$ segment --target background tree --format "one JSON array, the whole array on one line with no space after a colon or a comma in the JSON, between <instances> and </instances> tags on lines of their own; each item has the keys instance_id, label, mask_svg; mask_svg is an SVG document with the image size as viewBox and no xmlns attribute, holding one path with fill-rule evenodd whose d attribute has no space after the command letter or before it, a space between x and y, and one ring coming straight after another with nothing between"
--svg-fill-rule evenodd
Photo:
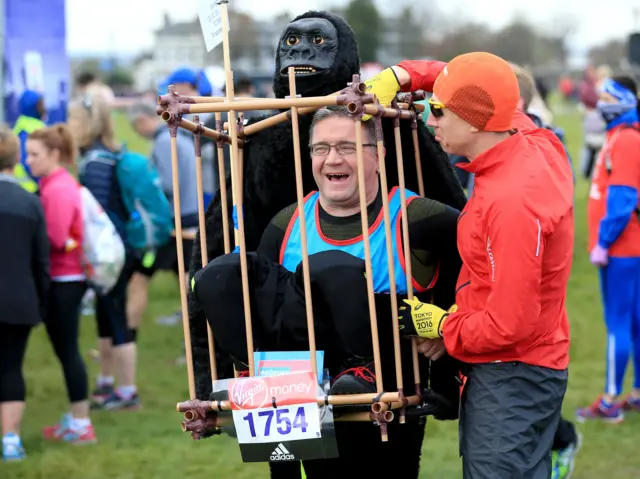
<instances>
[{"instance_id":1,"label":"background tree","mask_svg":"<svg viewBox=\"0 0 640 479\"><path fill-rule=\"evenodd\" d=\"M444 31L437 39L428 39L426 42L426 51L429 56L442 61L449 61L456 56L465 53L476 51L490 51L492 46L493 32L489 29L487 25L480 23L466 22L451 26L448 30Z\"/></svg>"},{"instance_id":2,"label":"background tree","mask_svg":"<svg viewBox=\"0 0 640 479\"><path fill-rule=\"evenodd\" d=\"M351 0L344 12L345 20L349 23L353 30L357 39L361 62L363 63L376 61L382 25L382 20L373 0Z\"/></svg>"},{"instance_id":3,"label":"background tree","mask_svg":"<svg viewBox=\"0 0 640 479\"><path fill-rule=\"evenodd\" d=\"M425 45L424 33L427 31L424 19L417 7L413 7L406 5L400 12L398 16L395 20L395 24L398 37L398 55L404 58L418 58L424 55Z\"/></svg>"},{"instance_id":4,"label":"background tree","mask_svg":"<svg viewBox=\"0 0 640 479\"><path fill-rule=\"evenodd\" d=\"M521 65L530 65L534 62L536 47L538 40L538 35L532 26L523 18L517 18L498 32L493 39L491 52L509 61Z\"/></svg>"},{"instance_id":5,"label":"background tree","mask_svg":"<svg viewBox=\"0 0 640 479\"><path fill-rule=\"evenodd\" d=\"M591 48L588 54L590 62L595 65L601 65L605 64L615 68L619 67L621 64L627 57L627 42L623 40L611 40L603 44L592 48Z\"/></svg>"}]
</instances>

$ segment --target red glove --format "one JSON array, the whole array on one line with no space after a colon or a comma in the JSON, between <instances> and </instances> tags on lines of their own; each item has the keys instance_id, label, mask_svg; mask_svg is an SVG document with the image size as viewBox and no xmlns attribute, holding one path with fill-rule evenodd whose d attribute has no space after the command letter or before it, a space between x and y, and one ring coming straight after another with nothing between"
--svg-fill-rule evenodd
<instances>
[{"instance_id":1,"label":"red glove","mask_svg":"<svg viewBox=\"0 0 640 479\"><path fill-rule=\"evenodd\" d=\"M411 83L403 86L402 91L408 92L410 91L423 90L429 93L433 93L433 86L438 76L446 65L446 62L430 60L406 60L399 63L397 66L407 71L411 79Z\"/></svg>"}]
</instances>

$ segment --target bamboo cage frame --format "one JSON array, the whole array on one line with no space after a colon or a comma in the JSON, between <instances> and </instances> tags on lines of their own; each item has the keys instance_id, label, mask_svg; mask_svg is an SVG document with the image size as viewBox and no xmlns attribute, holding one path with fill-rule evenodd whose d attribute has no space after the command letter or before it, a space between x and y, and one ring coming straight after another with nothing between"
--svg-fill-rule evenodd
<instances>
[{"instance_id":1,"label":"bamboo cage frame","mask_svg":"<svg viewBox=\"0 0 640 479\"><path fill-rule=\"evenodd\" d=\"M426 97L424 92L399 93L389 108L382 107L375 96L366 93L366 86L356 74L343 90L327 96L304 98L296 94L296 77L293 66L288 69L290 97L273 99L235 98L233 88L233 73L230 66L226 0L220 0L227 97L180 96L171 84L166 95L159 96L157 112L165 121L170 130L175 224L179 278L190 400L178 403L175 409L185 415L181 430L191 432L194 439L220 432L220 427L228 423L229 418L219 417L218 412L231 410L229 401L203 401L195 399L195 389L182 239L195 239L196 234L183 231L180 216L180 201L177 138L178 127L193 133L196 159L196 177L198 192L198 212L202 268L208 264L203 198L201 135L216 141L220 186L220 197L223 205L227 204L226 172L223 158L225 145L229 147L232 202L237 213L233 242L240 251L240 258L249 367L249 376L254 376L252 318L250 306L243 210L243 156L244 138L284 121L292 121L298 211L301 224L304 289L312 371L317 376L316 349L306 236L298 123L299 116L311 113L324 106L344 105L356 121L356 153L368 296L377 390L372 394L326 395L317 397L317 405L351 406L370 405L370 412L348 412L335 418L336 421L373 421L380 426L382 441L388 441L387 424L394 420L398 410L400 425L405 423L407 406L420 408L423 402L416 338L411 339L414 387L413 394L406 396L403 382L398 321L398 310L392 250L391 228L383 135L381 121L383 117L393 119L401 207L403 249L409 251L408 222L400 121L410 121L420 196L425 197L416 125L425 106L413 103ZM379 161L388 265L390 277L395 369L397 392L384 392L374 293L366 199L364 191L362 117L366 113L375 123L377 152ZM237 121L236 112L266 109L288 110L245 127L241 118ZM216 129L205 128L196 115L192 121L184 119L183 114L215 113ZM212 382L217 380L214 336L207 323L208 341ZM222 207L225 255L231 252L228 210ZM405 257L408 298L413 298L411 255ZM221 112L228 112L228 122L222 123Z\"/></svg>"}]
</instances>

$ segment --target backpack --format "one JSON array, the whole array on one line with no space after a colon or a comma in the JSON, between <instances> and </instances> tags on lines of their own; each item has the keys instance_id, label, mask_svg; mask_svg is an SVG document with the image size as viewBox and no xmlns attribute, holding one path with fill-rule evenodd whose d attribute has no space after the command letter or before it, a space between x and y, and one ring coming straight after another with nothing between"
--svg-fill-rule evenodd
<instances>
[{"instance_id":1,"label":"backpack","mask_svg":"<svg viewBox=\"0 0 640 479\"><path fill-rule=\"evenodd\" d=\"M82 208L83 226L82 261L88 283L100 294L106 294L114 287L122 271L125 261L125 247L115 227L102 207L88 189L80 186Z\"/></svg>"},{"instance_id":2,"label":"backpack","mask_svg":"<svg viewBox=\"0 0 640 479\"><path fill-rule=\"evenodd\" d=\"M173 214L171 206L162 189L159 175L155 166L143 155L123 149L116 164L116 177L120 186L122 198L129 215L126 225L126 236L128 245L139 252L145 252L158 249L169 242L174 227Z\"/></svg>"}]
</instances>

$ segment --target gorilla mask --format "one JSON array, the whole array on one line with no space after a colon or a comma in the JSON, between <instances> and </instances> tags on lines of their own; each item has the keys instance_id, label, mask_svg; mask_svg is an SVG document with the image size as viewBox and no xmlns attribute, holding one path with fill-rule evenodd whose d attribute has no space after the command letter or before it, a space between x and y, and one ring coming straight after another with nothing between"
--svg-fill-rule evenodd
<instances>
[{"instance_id":1,"label":"gorilla mask","mask_svg":"<svg viewBox=\"0 0 640 479\"><path fill-rule=\"evenodd\" d=\"M283 30L279 40L276 57L276 66L274 74L274 93L278 99L289 95L288 67L294 67L296 75L296 89L298 94L304 96L324 96L346 88L353 74L358 74L360 69L359 58L355 36L349 25L339 16L323 11L310 11L295 18Z\"/></svg>"},{"instance_id":2,"label":"gorilla mask","mask_svg":"<svg viewBox=\"0 0 640 479\"><path fill-rule=\"evenodd\" d=\"M287 26L279 46L279 56L281 63L280 76L288 76L288 67L294 67L296 76L311 76L319 74L331 68L334 63L338 46L338 34L336 28L330 21L320 18L306 18L292 22Z\"/></svg>"}]
</instances>

